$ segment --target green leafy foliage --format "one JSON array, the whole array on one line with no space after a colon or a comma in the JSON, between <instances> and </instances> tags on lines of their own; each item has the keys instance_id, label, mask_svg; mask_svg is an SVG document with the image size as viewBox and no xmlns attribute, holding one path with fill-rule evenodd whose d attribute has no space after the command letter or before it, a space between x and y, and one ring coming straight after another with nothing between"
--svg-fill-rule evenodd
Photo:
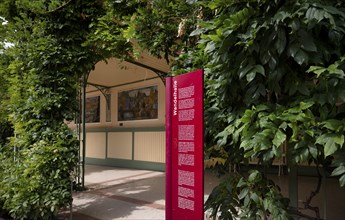
<instances>
[{"instance_id":1,"label":"green leafy foliage","mask_svg":"<svg viewBox=\"0 0 345 220\"><path fill-rule=\"evenodd\" d=\"M72 200L71 183L72 173L78 161L78 154L79 142L73 132L66 126L65 120L72 120L78 108L76 100L80 77L90 72L96 62L108 56L94 53L95 46L90 44L87 37L91 33L90 24L104 14L103 3L96 1L23 1L5 1L0 3L0 9L8 23L0 28L0 38L12 43L12 47L2 50L1 58L0 79L5 81L6 85L1 91L6 102L1 102L1 108L6 110L0 121L9 122L13 132L5 136L11 136L0 152L0 198L1 212L17 219L51 219L62 208L70 205Z\"/></svg>"},{"instance_id":2,"label":"green leafy foliage","mask_svg":"<svg viewBox=\"0 0 345 220\"><path fill-rule=\"evenodd\" d=\"M267 179L257 170L249 171L249 176L242 177L237 172L226 178L216 187L213 190L205 204L205 208L212 210L211 215L214 219L218 216L221 219L265 219L269 218L276 219L292 219L286 211L289 201L281 196L279 187L277 186L271 181Z\"/></svg>"},{"instance_id":3,"label":"green leafy foliage","mask_svg":"<svg viewBox=\"0 0 345 220\"><path fill-rule=\"evenodd\" d=\"M6 107L6 103L8 103L9 99L7 92L7 85L8 85L3 68L1 68L4 65L0 65L0 81L0 85L3 85L0 88L0 152L3 152L5 144L8 142L8 137L14 136L13 135L13 130L11 124L8 119L7 116L8 111ZM6 63L6 59L3 59L3 62ZM2 56L1 53L0 56Z\"/></svg>"},{"instance_id":4,"label":"green leafy foliage","mask_svg":"<svg viewBox=\"0 0 345 220\"><path fill-rule=\"evenodd\" d=\"M17 184L21 184L19 176L35 170L28 161L23 160L24 154L33 158L38 157L40 150L50 152L63 149L72 154L74 147L67 146L50 136L46 139L47 132L64 138L63 120L72 118L75 107L76 83L81 75L90 71L97 61L113 56L126 59L144 50L158 57L164 57L168 62L174 58L172 74L178 74L198 68L205 68L205 117L206 165L221 174L229 173L229 167L234 168L255 160L259 165L270 166L274 160L287 156L288 166L314 163L328 170L331 163L333 176L338 176L341 187L345 185L344 121L345 109L344 71L345 67L345 5L341 0L320 1L304 0L296 1L240 0L168 1L164 0L146 1L131 0L127 1L40 1L35 4L27 0L16 1L4 0L0 5L1 14L10 22L0 28L0 39L15 43L1 58L9 85L7 98L10 102L8 115L17 137L10 143L22 148L18 156L28 165L18 166L5 162L1 165L17 174L3 173L0 190L1 194L13 199L5 205L13 216L23 218L38 207L31 206L24 211L19 209L17 204L33 204L38 195L23 196L32 191L26 188L22 192ZM219 211L222 219L239 218L243 219L288 218L286 201L282 198L277 187L255 170L244 176L236 172L233 177L224 180L214 191L206 203L206 207L212 209L214 217ZM34 172L30 181L30 188L40 187L41 177ZM46 218L62 204L58 201L52 210L43 214ZM52 184L56 190L67 182L61 181L61 185ZM51 170L69 170L55 167ZM60 176L60 171L50 174ZM47 167L54 166L48 162Z\"/></svg>"},{"instance_id":5,"label":"green leafy foliage","mask_svg":"<svg viewBox=\"0 0 345 220\"><path fill-rule=\"evenodd\" d=\"M183 50L196 43L194 38L187 35L196 28L196 21L200 12L197 8L197 5L192 2L177 0L172 1L160 0L155 1L149 2L138 1L141 2L135 5L135 12L128 14L128 22L127 20L128 27L125 31L125 35L127 39L132 40L138 44L140 48L146 50L153 55L160 58L163 57L167 62L171 62L169 56L173 56L175 57Z\"/></svg>"},{"instance_id":6,"label":"green leafy foliage","mask_svg":"<svg viewBox=\"0 0 345 220\"><path fill-rule=\"evenodd\" d=\"M343 118L344 114L344 44L345 28L344 3L336 0L330 1L230 1L193 1L190 13L186 14L184 10L172 7L177 1L169 4L165 1L156 1L162 4L159 9L153 4L139 11L130 23L128 33L144 48L155 54L180 54L173 64L173 74L178 74L198 68L203 68L205 73L205 126L206 156L205 165L222 174L228 173L229 169L253 161L268 167L276 160L287 156L288 166L313 163L322 166L328 170L331 162L336 171L333 175L339 175L341 185L345 184L345 176L343 171L344 157L340 156L343 152L344 136ZM236 191L236 181L228 178L213 194L206 203L208 208L213 208L214 214L219 211L222 219L230 219L236 216L235 207L240 208L243 218L257 218L250 215L250 199L242 202L237 198L253 191L247 184L244 191ZM187 25L184 36L189 37L179 42L171 37L182 20L194 21L198 24ZM261 205L258 219L262 219L269 206L267 200L263 209ZM181 16L179 22L172 19L175 13ZM266 194L261 197L268 198L270 194ZM156 14L161 18L156 20ZM160 34L166 36L161 39Z\"/></svg>"},{"instance_id":7,"label":"green leafy foliage","mask_svg":"<svg viewBox=\"0 0 345 220\"><path fill-rule=\"evenodd\" d=\"M200 34L199 49L209 56L208 62L204 64L206 77L206 126L206 135L211 147L207 155L219 157L214 145L222 147L228 152L223 163L232 166L251 160L267 166L283 156L287 156L289 166L310 163L321 165L328 169L331 160L335 169L333 176L339 176L340 186L345 185L342 153L344 144L344 98L343 94L344 78L344 5L339 1L306 1L231 1L227 3L202 1L204 6L215 11L215 17L211 20L199 24L204 31ZM233 192L233 196L239 195L243 196L252 189L246 189L238 194ZM244 203L239 206L249 214ZM225 170L221 164L218 170ZM225 203L228 202L227 197L223 197ZM236 159L231 157L234 151ZM211 197L209 203L216 197Z\"/></svg>"},{"instance_id":8,"label":"green leafy foliage","mask_svg":"<svg viewBox=\"0 0 345 220\"><path fill-rule=\"evenodd\" d=\"M220 174L228 173L229 167L236 167L251 160L268 167L275 161L287 156L288 166L313 163L322 166L328 170L331 162L334 170L333 175L338 176L342 187L345 183L343 150L344 140L344 129L343 125L344 111L344 44L345 28L344 3L340 1L251 1L218 1L193 1L195 9L200 6L203 16L197 18L197 24L186 30L186 34L192 39L198 39L196 47L192 44L188 47L184 47L183 53L175 60L174 73L178 74L195 68L204 68L205 76L205 115L206 165L213 168ZM250 193L253 189L247 188L239 192L234 189L234 180L227 180L231 190L225 190L226 181L207 202L208 207L212 207L215 212L220 212L221 218L230 219L229 210L238 207L243 213L244 220L251 210L246 208L250 200L242 203L235 199L240 195L245 197L246 192ZM150 41L142 47L153 48L154 52L165 52L162 48L150 46ZM150 29L133 29L148 36L152 36ZM137 42L148 39L134 31ZM176 26L177 22L171 20L171 24ZM191 17L185 15L182 19ZM153 7L149 14L156 9ZM147 19L145 15L140 19Z\"/></svg>"},{"instance_id":9,"label":"green leafy foliage","mask_svg":"<svg viewBox=\"0 0 345 220\"><path fill-rule=\"evenodd\" d=\"M11 215L18 218L37 219L51 219L56 212L61 208L71 203L71 187L70 172L74 167L77 159L76 155L77 151L76 147L77 143L75 138L67 127L65 128L58 126L59 131L53 130L47 131L40 141L33 144L28 148L21 149L15 156L16 160L13 163L13 158L6 158L1 164L4 178L0 181L3 206L4 209L8 210Z\"/></svg>"}]
</instances>

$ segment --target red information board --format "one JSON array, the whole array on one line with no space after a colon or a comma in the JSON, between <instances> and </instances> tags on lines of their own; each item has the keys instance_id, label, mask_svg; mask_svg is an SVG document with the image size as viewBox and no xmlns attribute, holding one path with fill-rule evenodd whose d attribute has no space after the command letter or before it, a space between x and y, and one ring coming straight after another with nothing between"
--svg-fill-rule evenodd
<instances>
[{"instance_id":1,"label":"red information board","mask_svg":"<svg viewBox=\"0 0 345 220\"><path fill-rule=\"evenodd\" d=\"M202 220L204 217L203 205L204 201L204 180L203 151L203 139L204 133L203 129L204 125L203 120L203 70L198 70L193 72L173 77L167 78L166 83L166 219L169 220Z\"/></svg>"}]
</instances>

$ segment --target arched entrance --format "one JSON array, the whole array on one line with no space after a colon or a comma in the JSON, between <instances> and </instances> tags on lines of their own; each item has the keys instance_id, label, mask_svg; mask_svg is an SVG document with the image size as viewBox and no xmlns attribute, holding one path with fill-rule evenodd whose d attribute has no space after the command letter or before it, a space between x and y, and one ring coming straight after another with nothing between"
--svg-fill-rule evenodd
<instances>
[{"instance_id":1,"label":"arched entrance","mask_svg":"<svg viewBox=\"0 0 345 220\"><path fill-rule=\"evenodd\" d=\"M71 124L72 127L79 128L80 140L80 162L79 171L81 178L79 181L84 188L84 173L85 163L90 164L122 167L131 168L155 170L162 171L165 167L165 90L164 77L169 72L169 67L164 60L160 60L144 54L140 59L133 61L121 61L114 58L97 63L94 70L90 72L87 78L86 86L81 94L81 111L83 116L80 124Z\"/></svg>"}]
</instances>

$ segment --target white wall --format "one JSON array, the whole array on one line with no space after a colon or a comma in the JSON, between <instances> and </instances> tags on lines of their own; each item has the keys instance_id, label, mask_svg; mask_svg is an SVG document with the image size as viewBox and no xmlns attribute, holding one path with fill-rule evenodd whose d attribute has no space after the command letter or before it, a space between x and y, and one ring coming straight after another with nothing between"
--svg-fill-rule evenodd
<instances>
[{"instance_id":1,"label":"white wall","mask_svg":"<svg viewBox=\"0 0 345 220\"><path fill-rule=\"evenodd\" d=\"M100 159L118 159L165 163L165 131L161 129L165 127L165 85L155 72L133 64L114 59L110 59L108 63L100 62L96 65L96 69L89 74L88 81L91 85L87 85L87 90L86 97L100 96L100 122L94 123L86 123L86 157ZM143 88L157 85L158 91L158 119L118 121L118 94L123 91ZM106 123L106 114L107 106L106 99L100 90L93 85L99 85L108 87L106 92L111 95L111 121ZM168 67L163 61L159 61L151 58L145 58L150 65L155 65L161 69L168 71ZM77 126L72 122L68 125L74 129Z\"/></svg>"},{"instance_id":2,"label":"white wall","mask_svg":"<svg viewBox=\"0 0 345 220\"><path fill-rule=\"evenodd\" d=\"M111 158L112 159L119 159L152 162L165 163L165 131L142 131L135 131L127 132L122 131L116 132L117 131L102 132L86 132L86 157L90 158L103 159Z\"/></svg>"},{"instance_id":3,"label":"white wall","mask_svg":"<svg viewBox=\"0 0 345 220\"><path fill-rule=\"evenodd\" d=\"M86 134L86 157L89 157L101 159L105 159L106 157L106 133L104 132L89 132L87 133Z\"/></svg>"},{"instance_id":4,"label":"white wall","mask_svg":"<svg viewBox=\"0 0 345 220\"><path fill-rule=\"evenodd\" d=\"M108 136L107 157L109 158L126 159L131 160L133 151L132 146L133 146L132 139L132 132L110 132L109 131Z\"/></svg>"},{"instance_id":5,"label":"white wall","mask_svg":"<svg viewBox=\"0 0 345 220\"><path fill-rule=\"evenodd\" d=\"M165 132L148 132L144 131L146 132L136 132L134 138L135 142L134 149L134 159L137 160L143 161L158 162L164 163L165 161Z\"/></svg>"}]
</instances>

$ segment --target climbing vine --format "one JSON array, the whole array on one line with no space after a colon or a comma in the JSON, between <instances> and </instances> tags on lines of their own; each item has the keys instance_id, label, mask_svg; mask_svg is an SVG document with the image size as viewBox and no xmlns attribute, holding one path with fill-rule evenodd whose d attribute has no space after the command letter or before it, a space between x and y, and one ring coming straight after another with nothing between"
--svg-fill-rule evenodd
<instances>
[{"instance_id":1,"label":"climbing vine","mask_svg":"<svg viewBox=\"0 0 345 220\"><path fill-rule=\"evenodd\" d=\"M178 74L199 68L205 68L205 164L220 175L233 171L232 178L226 178L213 192L205 205L216 216L219 212L222 219L244 218L253 219L278 218L285 219L291 217L287 200L281 196L278 186L255 168L248 173L240 172L239 168L247 165L251 161L258 161L259 167L268 167L286 155L289 168L303 164L313 164L339 179L340 186L345 186L344 116L345 22L345 4L339 0L321 1L301 0L295 1L273 0L215 0L211 1L183 0L168 1L164 0L102 0L98 1L86 0L42 0L38 1L20 0L5 0L0 3L0 13L7 23L0 27L0 41L13 43L12 47L5 49L2 42L0 78L8 86L1 88L1 109L7 110L0 118L13 128L14 135L2 145L1 152L8 152L0 162L0 204L11 216L19 218L49 218L70 201L69 175L77 159L76 151L78 142L71 131L64 125L64 120L72 119L76 108L75 99L79 78L92 69L97 61L111 57L130 59L145 50L157 57L165 58L172 66L172 74ZM21 149L14 153L13 148Z\"/></svg>"},{"instance_id":2,"label":"climbing vine","mask_svg":"<svg viewBox=\"0 0 345 220\"><path fill-rule=\"evenodd\" d=\"M79 143L74 133L65 125L65 120L72 120L78 108L76 101L80 76L91 71L96 62L105 58L94 52L94 48L87 43L87 37L90 33L90 24L104 14L104 9L102 3L97 1L13 1L9 0L0 3L0 10L7 23L2 25L0 34L2 39L7 42L11 42L11 47L2 49L1 60L1 79L6 80L6 90L4 90L6 105L0 106L6 109L7 115L5 120L12 124L14 134L1 149L0 172L0 195L1 212L17 219L51 219L62 208L71 204L71 173L77 164Z\"/></svg>"},{"instance_id":3,"label":"climbing vine","mask_svg":"<svg viewBox=\"0 0 345 220\"><path fill-rule=\"evenodd\" d=\"M252 219L263 219L267 218L284 219L303 214L289 211L289 204L280 194L279 187L254 170L247 174L237 169L246 165L251 161L257 161L259 167L268 167L286 157L288 167L312 164L326 174L338 177L340 186L345 186L344 151L344 67L344 34L345 4L341 1L281 1L231 1L216 0L212 1L154 1L134 15L134 20L129 27L129 31L140 45L155 54L180 55L174 60L173 74L183 73L193 69L205 68L205 115L206 165L221 174L227 174L231 169L233 178L227 179L216 188L204 206L211 209L215 217L219 212L222 219L232 219L236 217ZM191 5L186 12L183 7L173 8L179 4ZM174 21L174 15L179 15L179 19ZM158 15L160 20L151 19Z\"/></svg>"}]
</instances>

